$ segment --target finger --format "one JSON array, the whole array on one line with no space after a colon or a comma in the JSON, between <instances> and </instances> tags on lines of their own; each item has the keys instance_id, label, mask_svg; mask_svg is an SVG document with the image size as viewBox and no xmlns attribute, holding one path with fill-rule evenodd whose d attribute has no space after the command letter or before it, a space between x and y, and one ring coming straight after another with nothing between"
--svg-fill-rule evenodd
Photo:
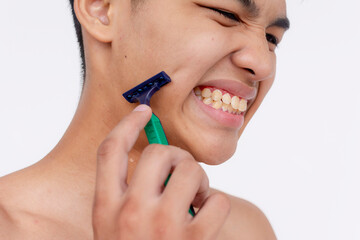
<instances>
[{"instance_id":1,"label":"finger","mask_svg":"<svg viewBox=\"0 0 360 240\"><path fill-rule=\"evenodd\" d=\"M167 185L165 189L162 197L165 203L174 204L169 206L172 210L187 217L189 208L191 203L196 207L200 207L205 200L209 194L209 181L207 176L205 172L201 166L193 159L185 159L176 166Z\"/></svg>"},{"instance_id":2,"label":"finger","mask_svg":"<svg viewBox=\"0 0 360 240\"><path fill-rule=\"evenodd\" d=\"M198 212L191 222L191 228L196 230L197 229L207 229L204 231L197 231L202 234L201 239L216 239L216 238L230 213L231 203L229 199L225 194L221 193L214 193L206 200L202 208ZM211 226L211 228L208 227Z\"/></svg>"},{"instance_id":3,"label":"finger","mask_svg":"<svg viewBox=\"0 0 360 240\"><path fill-rule=\"evenodd\" d=\"M100 202L115 200L119 200L119 198L125 190L127 185L126 184L128 157L129 150L131 150L137 139L141 130L142 130L151 117L151 109L145 105L140 105L132 112L121 120L121 121L111 132L102 143L99 148L97 154L97 169L96 184L95 201L102 201Z\"/></svg>"},{"instance_id":4,"label":"finger","mask_svg":"<svg viewBox=\"0 0 360 240\"><path fill-rule=\"evenodd\" d=\"M193 158L189 153L185 151L173 146L167 146L155 144L152 144L145 148L142 155L137 164L136 169L132 177L132 179L129 185L129 191L134 191L137 196L143 195L145 197L157 195L160 195L164 187L165 180L166 180L171 170L175 168L182 160Z\"/></svg>"}]
</instances>

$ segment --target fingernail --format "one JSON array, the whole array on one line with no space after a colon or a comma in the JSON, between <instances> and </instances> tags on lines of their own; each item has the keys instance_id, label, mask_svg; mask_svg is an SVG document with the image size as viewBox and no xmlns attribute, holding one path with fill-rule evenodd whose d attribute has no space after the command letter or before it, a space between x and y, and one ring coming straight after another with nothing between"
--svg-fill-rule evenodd
<instances>
[{"instance_id":1,"label":"fingernail","mask_svg":"<svg viewBox=\"0 0 360 240\"><path fill-rule=\"evenodd\" d=\"M144 111L145 111L149 109L149 106L142 104L138 106L133 110L134 112L141 111L139 112Z\"/></svg>"}]
</instances>

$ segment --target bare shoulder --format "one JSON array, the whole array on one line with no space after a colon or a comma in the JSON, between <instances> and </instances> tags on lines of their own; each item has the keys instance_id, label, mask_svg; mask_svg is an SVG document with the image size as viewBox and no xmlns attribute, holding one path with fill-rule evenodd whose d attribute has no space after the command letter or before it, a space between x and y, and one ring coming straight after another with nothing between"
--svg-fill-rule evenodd
<instances>
[{"instance_id":1,"label":"bare shoulder","mask_svg":"<svg viewBox=\"0 0 360 240\"><path fill-rule=\"evenodd\" d=\"M231 211L222 231L220 234L219 239L225 240L229 239L260 240L275 240L277 239L272 227L269 221L261 209L252 203L244 199L239 198L228 194L225 194L229 197L231 204ZM213 189L212 190L213 193L221 191Z\"/></svg>"},{"instance_id":2,"label":"bare shoulder","mask_svg":"<svg viewBox=\"0 0 360 240\"><path fill-rule=\"evenodd\" d=\"M0 239L13 239L12 233L16 232L16 228L15 223L13 217L13 213L11 209L7 204L9 199L8 195L12 195L9 192L9 188L10 182L8 182L9 178L9 177L5 176L0 178Z\"/></svg>"},{"instance_id":3,"label":"bare shoulder","mask_svg":"<svg viewBox=\"0 0 360 240\"><path fill-rule=\"evenodd\" d=\"M11 219L5 208L2 208L4 207L0 205L0 239L6 239L7 236L8 238L13 231L12 229L13 227L13 223L12 225Z\"/></svg>"},{"instance_id":4,"label":"bare shoulder","mask_svg":"<svg viewBox=\"0 0 360 240\"><path fill-rule=\"evenodd\" d=\"M67 206L72 206L76 203L67 204L65 200L63 191L51 191L54 189L64 189L51 185L49 177L46 182L36 176L41 175L33 169L27 168L0 178L0 240L15 240L35 240L50 239L55 240L60 239L75 240L86 239L91 239L92 229L88 230L88 225L86 221L81 221L74 216L73 211ZM71 220L64 217L63 213L69 213ZM60 199L59 196L63 197L60 203L55 199ZM73 218L75 222L70 222Z\"/></svg>"},{"instance_id":5,"label":"bare shoulder","mask_svg":"<svg viewBox=\"0 0 360 240\"><path fill-rule=\"evenodd\" d=\"M0 239L7 239L11 240L20 239L34 239L29 230L36 231L38 227L36 223L38 220L32 213L31 205L35 205L34 198L29 197L28 190L29 184L33 186L32 181L27 178L26 170L21 170L0 178ZM49 226L46 224L42 224L42 229L43 231ZM42 239L41 237L36 239Z\"/></svg>"}]
</instances>

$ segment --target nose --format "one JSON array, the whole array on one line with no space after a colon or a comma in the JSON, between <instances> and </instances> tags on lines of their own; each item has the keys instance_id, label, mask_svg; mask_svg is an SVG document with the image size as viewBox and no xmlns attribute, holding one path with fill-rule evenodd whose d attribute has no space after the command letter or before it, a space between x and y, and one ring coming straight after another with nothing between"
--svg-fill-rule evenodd
<instances>
[{"instance_id":1,"label":"nose","mask_svg":"<svg viewBox=\"0 0 360 240\"><path fill-rule=\"evenodd\" d=\"M265 37L265 33L254 33L240 36L241 39L237 39L237 49L233 53L231 57L233 64L239 68L244 70L248 80L255 82L264 81L264 80L273 78L275 74L276 62L276 58L274 53L269 50L269 46L267 41Z\"/></svg>"}]
</instances>

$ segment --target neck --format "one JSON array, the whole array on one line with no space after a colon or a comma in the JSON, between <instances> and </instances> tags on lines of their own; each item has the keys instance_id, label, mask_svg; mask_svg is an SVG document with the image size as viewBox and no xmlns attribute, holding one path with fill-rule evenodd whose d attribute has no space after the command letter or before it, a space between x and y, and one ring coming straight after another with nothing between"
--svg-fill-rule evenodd
<instances>
[{"instance_id":1,"label":"neck","mask_svg":"<svg viewBox=\"0 0 360 240\"><path fill-rule=\"evenodd\" d=\"M98 147L105 138L124 116L132 110L132 106L126 103L121 94L117 92L116 88L105 88L113 84L105 83L103 76L86 79L86 83L75 115L72 121L64 135L55 148L43 159L39 163L39 165L46 166L52 166L52 169L57 172L62 171L60 175L68 180L69 184L74 181L81 185L84 184L83 189L89 189L89 194L93 194L93 188L95 183L96 169L96 155ZM131 177L143 149L146 145L146 137L144 133L141 133L138 141L129 154L128 163L128 182ZM95 80L100 78L102 82Z\"/></svg>"}]
</instances>

